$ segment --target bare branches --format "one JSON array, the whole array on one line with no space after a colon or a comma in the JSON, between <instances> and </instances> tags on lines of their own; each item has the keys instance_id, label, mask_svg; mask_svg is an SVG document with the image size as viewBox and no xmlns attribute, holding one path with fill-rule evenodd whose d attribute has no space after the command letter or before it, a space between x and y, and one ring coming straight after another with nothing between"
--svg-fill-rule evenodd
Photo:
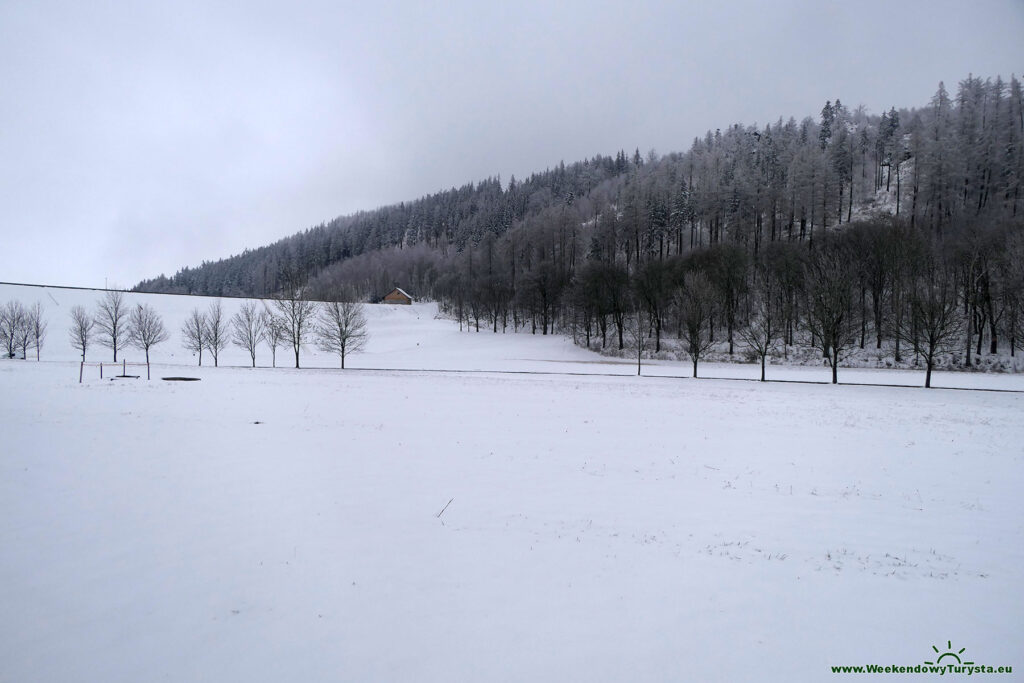
<instances>
[{"instance_id":1,"label":"bare branches","mask_svg":"<svg viewBox=\"0 0 1024 683\"><path fill-rule=\"evenodd\" d=\"M11 300L7 302L0 310L0 340L7 358L14 358L17 350L21 345L21 341L25 335L25 330L28 313L20 302Z\"/></svg>"},{"instance_id":2,"label":"bare branches","mask_svg":"<svg viewBox=\"0 0 1024 683\"><path fill-rule=\"evenodd\" d=\"M760 380L765 382L765 368L767 355L772 352L780 341L780 327L782 319L783 302L779 294L774 275L766 266L759 265L756 270L754 292L755 296L750 321L747 327L740 330L741 337L760 360L761 370Z\"/></svg>"},{"instance_id":3,"label":"bare branches","mask_svg":"<svg viewBox=\"0 0 1024 683\"><path fill-rule=\"evenodd\" d=\"M230 320L231 328L231 341L238 347L246 350L251 355L252 367L256 367L256 353L258 345L266 338L267 331L266 316L262 310L253 302L245 302L240 309Z\"/></svg>"},{"instance_id":4,"label":"bare branches","mask_svg":"<svg viewBox=\"0 0 1024 683\"><path fill-rule=\"evenodd\" d=\"M960 308L958 285L951 271L933 255L924 262L921 271L911 283L907 296L907 312L896 331L899 337L921 351L926 363L926 374L925 387L929 388L936 356L941 353L952 352L958 345L964 321Z\"/></svg>"},{"instance_id":5,"label":"bare branches","mask_svg":"<svg viewBox=\"0 0 1024 683\"><path fill-rule=\"evenodd\" d=\"M18 301L8 301L0 310L0 345L8 358L15 358L20 351L20 358L27 358L28 348L36 348L36 360L38 361L42 344L46 334L47 325L42 315L42 306L37 302L32 308L27 308Z\"/></svg>"},{"instance_id":6,"label":"bare branches","mask_svg":"<svg viewBox=\"0 0 1024 683\"><path fill-rule=\"evenodd\" d=\"M280 321L265 303L262 313L265 327L265 339L272 352L272 367L276 367L276 349L284 343L285 339L285 332Z\"/></svg>"},{"instance_id":7,"label":"bare branches","mask_svg":"<svg viewBox=\"0 0 1024 683\"><path fill-rule=\"evenodd\" d=\"M807 267L805 304L806 312L805 323L813 338L818 341L832 370L832 383L837 383L837 368L840 358L856 343L858 332L858 319L855 312L854 297L855 271L848 253L837 245L827 242L818 250Z\"/></svg>"},{"instance_id":8,"label":"bare branches","mask_svg":"<svg viewBox=\"0 0 1024 683\"><path fill-rule=\"evenodd\" d=\"M683 278L682 286L677 290L675 298L687 352L693 363L693 377L697 377L698 360L712 347L711 321L716 309L715 305L716 291L702 271L687 272Z\"/></svg>"},{"instance_id":9,"label":"bare branches","mask_svg":"<svg viewBox=\"0 0 1024 683\"><path fill-rule=\"evenodd\" d=\"M93 339L94 319L88 313L82 305L75 305L70 309L71 325L69 331L69 339L72 347L81 352L83 363L86 359L86 353L89 343Z\"/></svg>"},{"instance_id":10,"label":"bare branches","mask_svg":"<svg viewBox=\"0 0 1024 683\"><path fill-rule=\"evenodd\" d=\"M210 304L205 319L204 344L214 358L215 367L218 367L219 354L229 343L228 321L224 317L221 300L217 299Z\"/></svg>"},{"instance_id":11,"label":"bare branches","mask_svg":"<svg viewBox=\"0 0 1024 683\"><path fill-rule=\"evenodd\" d=\"M150 363L149 352L152 347L167 340L169 336L159 314L148 305L137 304L130 314L128 329L128 336L131 344L137 348L144 351L147 365Z\"/></svg>"},{"instance_id":12,"label":"bare branches","mask_svg":"<svg viewBox=\"0 0 1024 683\"><path fill-rule=\"evenodd\" d=\"M183 325L181 330L183 345L186 349L198 354L198 365L202 366L202 354L203 350L206 346L206 331L207 327L205 315L195 308L190 313Z\"/></svg>"},{"instance_id":13,"label":"bare branches","mask_svg":"<svg viewBox=\"0 0 1024 683\"><path fill-rule=\"evenodd\" d=\"M637 375L641 376L642 362L642 355L649 345L654 317L645 307L643 303L637 302L635 310L626 317L625 324L626 336L629 342L629 348L636 351L637 365Z\"/></svg>"},{"instance_id":14,"label":"bare branches","mask_svg":"<svg viewBox=\"0 0 1024 683\"><path fill-rule=\"evenodd\" d=\"M128 345L127 327L129 311L122 292L109 289L97 305L97 311L94 318L98 344L113 350L113 360L117 362L117 352Z\"/></svg>"},{"instance_id":15,"label":"bare branches","mask_svg":"<svg viewBox=\"0 0 1024 683\"><path fill-rule=\"evenodd\" d=\"M272 301L275 322L281 329L283 342L291 344L295 357L295 367L300 368L300 350L306 344L313 329L318 304L307 299L305 289L299 286L294 286L289 288L283 296Z\"/></svg>"},{"instance_id":16,"label":"bare branches","mask_svg":"<svg viewBox=\"0 0 1024 683\"><path fill-rule=\"evenodd\" d=\"M41 303L37 302L29 311L27 322L28 329L31 339L31 343L36 351L36 360L40 361L41 350L47 331L47 324L43 316L43 311Z\"/></svg>"},{"instance_id":17,"label":"bare branches","mask_svg":"<svg viewBox=\"0 0 1024 683\"><path fill-rule=\"evenodd\" d=\"M318 345L321 350L339 354L342 370L345 366L346 354L362 350L367 339L366 322L362 304L351 302L329 302L322 305L318 323L315 331Z\"/></svg>"}]
</instances>

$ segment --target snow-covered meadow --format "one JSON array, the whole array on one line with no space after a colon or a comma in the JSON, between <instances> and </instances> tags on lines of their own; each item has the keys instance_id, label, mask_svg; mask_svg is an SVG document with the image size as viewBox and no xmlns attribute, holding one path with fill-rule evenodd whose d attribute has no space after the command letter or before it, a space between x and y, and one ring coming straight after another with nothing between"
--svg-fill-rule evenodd
<instances>
[{"instance_id":1,"label":"snow-covered meadow","mask_svg":"<svg viewBox=\"0 0 1024 683\"><path fill-rule=\"evenodd\" d=\"M95 368L78 384L78 365L65 337L67 308L99 299L97 292L0 286L0 301L42 302L51 326L42 361L0 361L0 681L277 680L369 681L561 680L828 680L831 665L920 663L949 640L980 663L1024 665L1019 635L1024 596L1024 393L636 377L634 365L584 351L557 337L463 333L428 305L368 308L370 344L340 372L333 357L306 351L302 369L245 368L245 352L229 348L220 368L198 367L178 343L180 323L201 298L136 295L162 313L173 337L155 352L154 376L190 375L200 383L99 379ZM1020 375L941 374L937 385L1024 389ZM920 372L850 370L839 379L920 385ZM828 368L769 368L769 376L828 381ZM757 377L755 366L708 365L707 375ZM686 361L645 365L644 374L689 375Z\"/></svg>"}]
</instances>

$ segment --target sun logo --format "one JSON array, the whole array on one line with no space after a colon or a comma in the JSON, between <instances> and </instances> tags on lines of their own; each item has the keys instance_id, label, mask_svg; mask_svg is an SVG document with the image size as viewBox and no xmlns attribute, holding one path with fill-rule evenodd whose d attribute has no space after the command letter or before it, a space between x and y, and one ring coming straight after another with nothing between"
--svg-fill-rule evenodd
<instances>
[{"instance_id":1,"label":"sun logo","mask_svg":"<svg viewBox=\"0 0 1024 683\"><path fill-rule=\"evenodd\" d=\"M962 665L969 666L974 664L974 662L967 661L967 662L962 661L960 655L964 653L966 648L962 648L958 651L954 652L952 646L951 641L947 641L947 651L943 653L934 661L926 661L925 664L930 665L938 665L942 663L943 659L950 657L956 660L956 665ZM940 651L937 647L933 645L932 648L936 654L940 653Z\"/></svg>"}]
</instances>

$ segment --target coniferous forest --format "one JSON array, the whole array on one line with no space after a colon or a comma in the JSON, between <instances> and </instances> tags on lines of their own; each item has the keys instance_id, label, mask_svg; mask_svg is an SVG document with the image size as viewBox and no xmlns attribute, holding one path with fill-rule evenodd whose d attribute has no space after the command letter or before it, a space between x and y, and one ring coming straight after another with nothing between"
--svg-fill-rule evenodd
<instances>
[{"instance_id":1,"label":"coniferous forest","mask_svg":"<svg viewBox=\"0 0 1024 683\"><path fill-rule=\"evenodd\" d=\"M799 343L813 348L834 367L854 348L888 349L898 363L911 354L930 369L939 354L954 355L956 364L971 365L980 356L1024 347L1024 192L1024 100L1019 79L967 77L951 93L942 83L925 106L874 113L830 99L815 116L709 131L682 153L623 152L558 166L522 179L491 178L410 201L335 219L258 249L139 283L135 291L273 297L301 283L306 297L328 300L353 296L374 301L397 284L421 299L433 299L471 329L566 334L591 347L661 351L670 342L695 363L716 343L724 352L758 358Z\"/></svg>"}]
</instances>

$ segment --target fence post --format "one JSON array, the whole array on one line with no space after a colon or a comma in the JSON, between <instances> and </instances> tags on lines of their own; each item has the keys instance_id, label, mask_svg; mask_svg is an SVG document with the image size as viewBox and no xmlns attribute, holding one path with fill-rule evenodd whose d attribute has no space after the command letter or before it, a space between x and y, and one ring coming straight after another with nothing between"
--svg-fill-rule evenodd
<instances>
[{"instance_id":1,"label":"fence post","mask_svg":"<svg viewBox=\"0 0 1024 683\"><path fill-rule=\"evenodd\" d=\"M103 364L102 360L99 364L100 372L100 378L103 379Z\"/></svg>"},{"instance_id":2,"label":"fence post","mask_svg":"<svg viewBox=\"0 0 1024 683\"><path fill-rule=\"evenodd\" d=\"M126 376L126 360L123 356L123 364L122 375L125 376Z\"/></svg>"}]
</instances>

